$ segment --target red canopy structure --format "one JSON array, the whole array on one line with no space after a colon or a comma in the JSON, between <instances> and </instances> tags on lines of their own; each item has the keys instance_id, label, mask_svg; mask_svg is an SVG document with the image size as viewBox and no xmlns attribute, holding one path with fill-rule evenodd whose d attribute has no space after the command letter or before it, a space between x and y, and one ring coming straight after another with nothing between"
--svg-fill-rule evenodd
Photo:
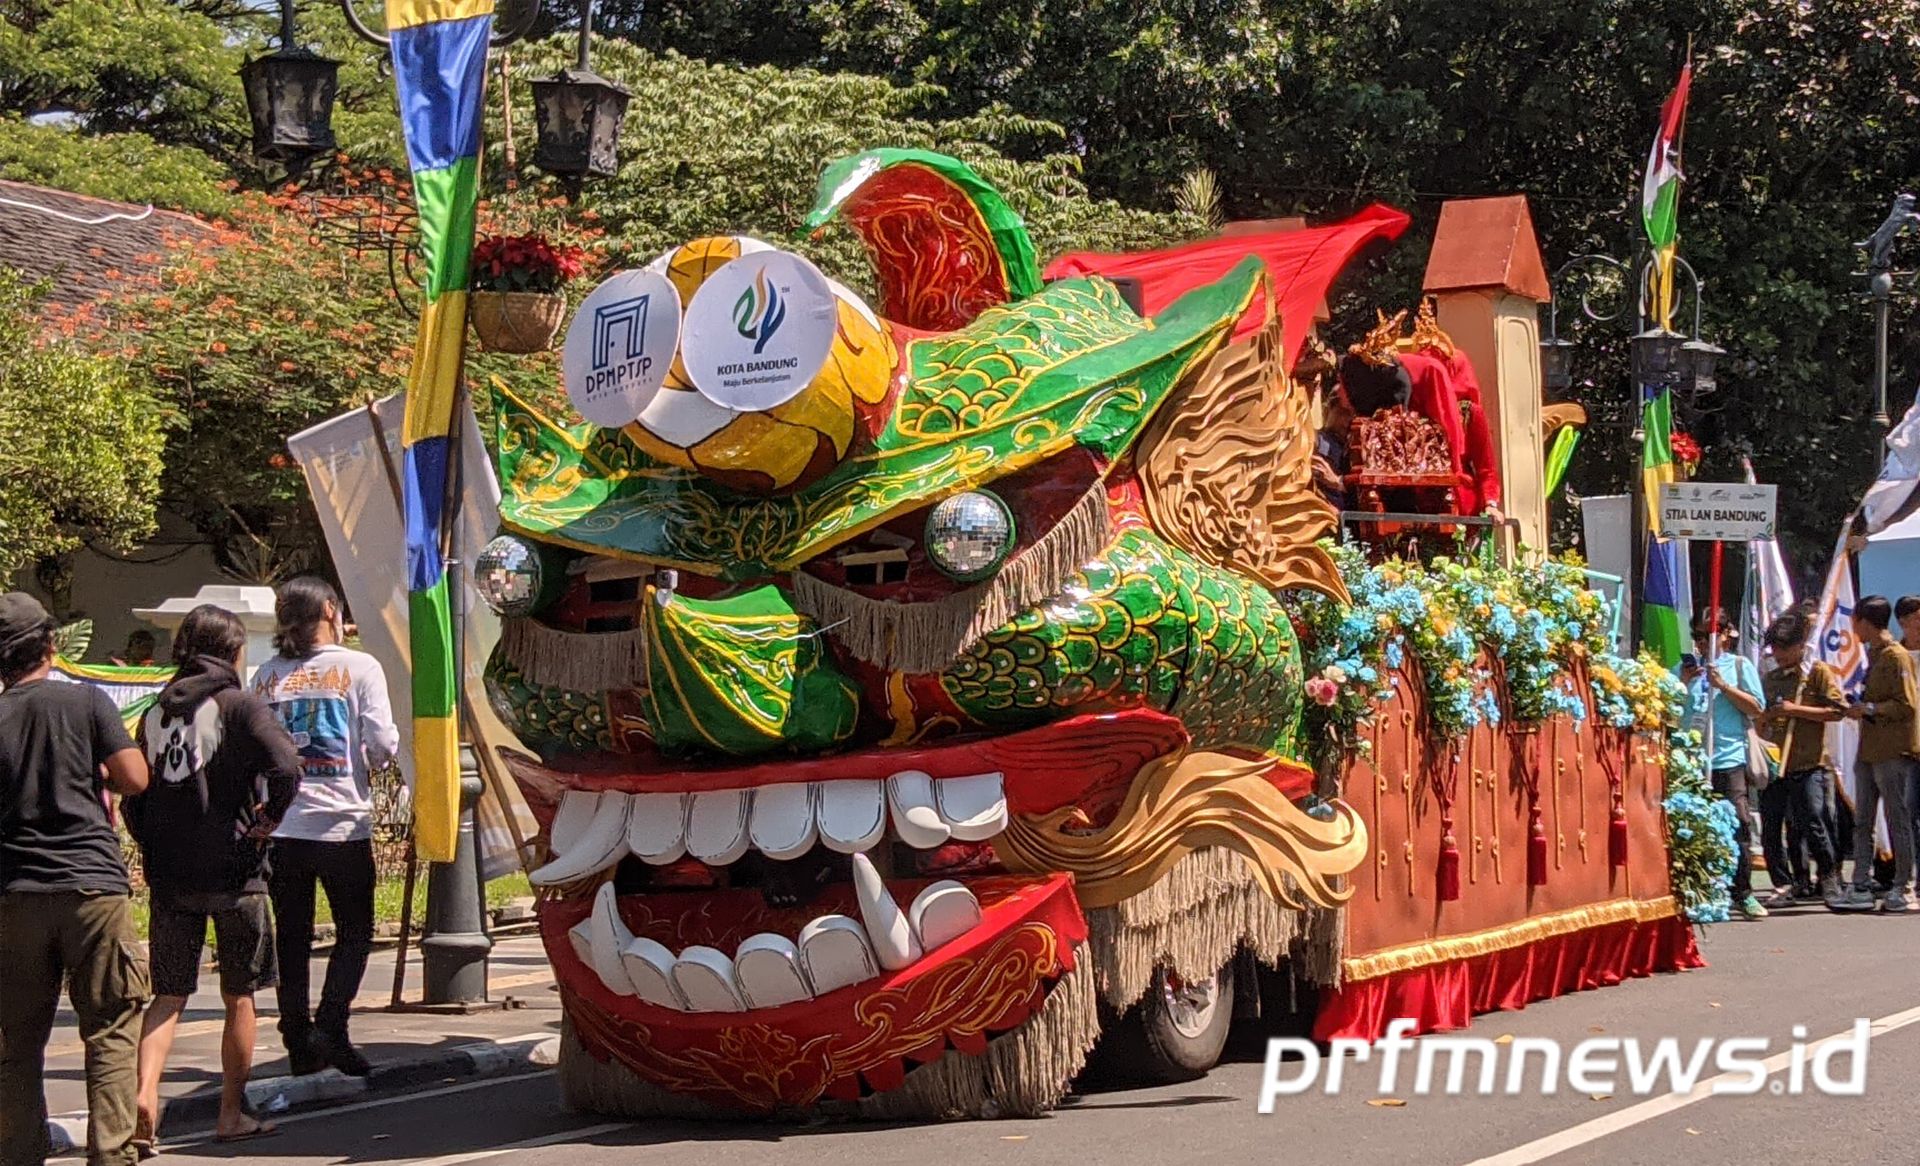
<instances>
[{"instance_id":1,"label":"red canopy structure","mask_svg":"<svg viewBox=\"0 0 1920 1166\"><path fill-rule=\"evenodd\" d=\"M1375 238L1396 239L1411 223L1407 213L1376 203L1344 221L1327 226L1217 238L1161 250L1118 254L1072 253L1056 258L1043 272L1047 280L1087 275L1134 278L1141 283L1145 313L1158 313L1187 290L1219 279L1250 253L1262 257L1268 268L1281 317L1287 365L1292 366L1312 325L1315 307L1324 299L1329 286L1357 250ZM1258 296L1236 328L1236 337L1257 329L1265 319L1266 303Z\"/></svg>"}]
</instances>

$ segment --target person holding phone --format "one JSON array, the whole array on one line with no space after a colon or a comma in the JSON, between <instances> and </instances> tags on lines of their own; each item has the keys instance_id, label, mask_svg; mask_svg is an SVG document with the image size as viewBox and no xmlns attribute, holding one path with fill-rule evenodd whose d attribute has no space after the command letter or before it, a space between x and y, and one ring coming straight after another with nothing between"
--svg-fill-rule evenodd
<instances>
[{"instance_id":1,"label":"person holding phone","mask_svg":"<svg viewBox=\"0 0 1920 1166\"><path fill-rule=\"evenodd\" d=\"M1832 768L1826 749L1826 724L1843 718L1848 705L1837 678L1825 661L1807 661L1806 646L1814 625L1806 612L1796 608L1775 619L1765 633L1775 666L1762 680L1767 706L1760 719L1761 735L1782 749L1781 775L1761 794L1763 840L1769 869L1777 888L1767 906L1787 906L1797 899L1790 885L1793 857L1788 851L1796 842L1810 853L1820 897L1831 903L1841 895L1836 849L1826 827L1825 806L1831 788ZM1782 839L1783 828L1791 826L1791 837Z\"/></svg>"},{"instance_id":2,"label":"person holding phone","mask_svg":"<svg viewBox=\"0 0 1920 1166\"><path fill-rule=\"evenodd\" d=\"M1833 906L1842 911L1871 912L1878 906L1890 914L1903 914L1910 908L1906 893L1913 872L1915 828L1906 798L1920 760L1920 691L1913 658L1889 630L1893 617L1893 606L1884 596L1874 595L1860 599L1853 608L1853 632L1867 647L1869 665L1860 700L1849 707L1846 716L1860 723L1858 752L1859 796L1855 814L1853 888ZM1872 867L1876 849L1874 823L1876 814L1884 809L1894 860L1890 889L1877 905L1873 893Z\"/></svg>"},{"instance_id":3,"label":"person holding phone","mask_svg":"<svg viewBox=\"0 0 1920 1166\"><path fill-rule=\"evenodd\" d=\"M1756 666L1733 649L1738 635L1723 609L1702 610L1692 629L1698 656L1683 658L1680 677L1688 692L1687 721L1698 724L1711 742L1709 769L1713 791L1733 804L1736 811L1736 865L1729 889L1734 909L1750 921L1764 918L1768 912L1752 891L1750 804L1747 775L1749 761L1748 732L1763 710L1765 698ZM1718 655L1710 652L1717 631Z\"/></svg>"}]
</instances>

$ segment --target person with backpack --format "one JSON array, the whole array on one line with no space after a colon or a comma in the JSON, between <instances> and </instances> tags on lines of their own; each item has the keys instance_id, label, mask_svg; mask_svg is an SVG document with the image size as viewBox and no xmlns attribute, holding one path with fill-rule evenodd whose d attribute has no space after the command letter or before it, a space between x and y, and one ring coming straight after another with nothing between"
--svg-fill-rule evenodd
<instances>
[{"instance_id":1,"label":"person with backpack","mask_svg":"<svg viewBox=\"0 0 1920 1166\"><path fill-rule=\"evenodd\" d=\"M140 1043L138 1143L150 1150L159 1127L159 1087L180 1017L195 990L208 923L212 923L225 1021L222 1043L222 1092L214 1136L225 1143L276 1132L247 1112L245 1089L251 1070L256 1027L255 993L276 984L276 961L267 892L269 836L294 800L301 770L293 742L265 702L243 689L240 676L247 634L237 615L207 603L188 612L173 640L174 675L140 723L139 738L153 777L146 792L126 802L126 823L140 849L151 900L149 955L155 999L146 1017Z\"/></svg>"},{"instance_id":2,"label":"person with backpack","mask_svg":"<svg viewBox=\"0 0 1920 1166\"><path fill-rule=\"evenodd\" d=\"M367 1076L372 1067L348 1038L348 1015L367 965L373 937L376 872L372 844L373 812L371 771L395 758L400 746L382 668L374 656L345 647L344 611L332 586L309 575L284 583L276 596L276 655L257 670L252 688L270 704L292 736L301 758L300 791L274 833L275 847L270 893L278 926L280 1031L296 1074L316 1072L329 1065L351 1076ZM308 961L312 942L316 887L324 888L337 931L317 1011L310 1011Z\"/></svg>"}]
</instances>

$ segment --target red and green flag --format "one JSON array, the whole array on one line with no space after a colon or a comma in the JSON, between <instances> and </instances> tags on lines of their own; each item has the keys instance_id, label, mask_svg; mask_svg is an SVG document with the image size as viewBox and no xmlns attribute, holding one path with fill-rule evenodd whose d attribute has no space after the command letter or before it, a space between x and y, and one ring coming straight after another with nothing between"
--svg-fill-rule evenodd
<instances>
[{"instance_id":1,"label":"red and green flag","mask_svg":"<svg viewBox=\"0 0 1920 1166\"><path fill-rule=\"evenodd\" d=\"M1644 229L1657 261L1653 314L1662 327L1670 327L1673 304L1673 267L1677 236L1677 206L1682 182L1681 153L1686 105L1690 89L1691 63L1684 66L1675 86L1662 107L1660 125L1649 154L1642 190L1642 214Z\"/></svg>"}]
</instances>

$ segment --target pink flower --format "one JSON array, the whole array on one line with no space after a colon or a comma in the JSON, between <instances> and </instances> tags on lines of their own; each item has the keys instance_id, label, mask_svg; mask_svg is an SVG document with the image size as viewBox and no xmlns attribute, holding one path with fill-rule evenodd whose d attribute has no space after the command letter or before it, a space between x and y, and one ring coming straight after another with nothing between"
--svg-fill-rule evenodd
<instances>
[{"instance_id":1,"label":"pink flower","mask_svg":"<svg viewBox=\"0 0 1920 1166\"><path fill-rule=\"evenodd\" d=\"M1339 689L1337 684L1322 675L1307 679L1305 686L1306 695L1316 703L1324 707L1333 705L1338 699Z\"/></svg>"}]
</instances>

